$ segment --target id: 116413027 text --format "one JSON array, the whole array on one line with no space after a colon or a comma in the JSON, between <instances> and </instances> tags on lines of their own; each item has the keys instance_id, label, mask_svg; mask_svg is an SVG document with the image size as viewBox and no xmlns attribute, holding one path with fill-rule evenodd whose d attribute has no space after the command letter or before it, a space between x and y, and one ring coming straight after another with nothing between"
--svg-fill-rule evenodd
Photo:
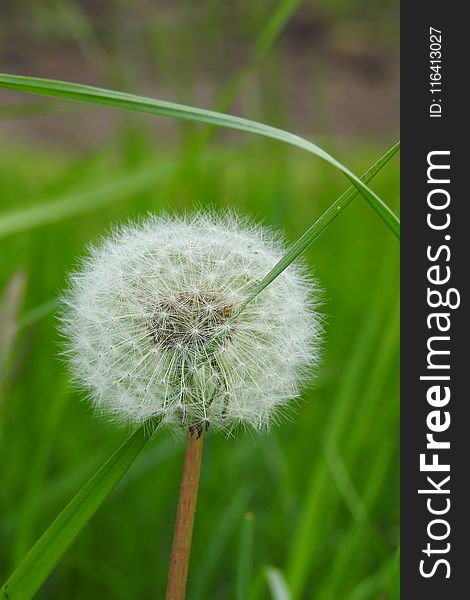
<instances>
[{"instance_id":1,"label":"id: 116413027 text","mask_svg":"<svg viewBox=\"0 0 470 600\"><path fill-rule=\"evenodd\" d=\"M442 75L441 71L442 65L442 32L438 29L431 27L429 29L429 82L430 84L429 91L431 95L431 102L429 108L429 116L432 118L440 118L442 115Z\"/></svg>"}]
</instances>

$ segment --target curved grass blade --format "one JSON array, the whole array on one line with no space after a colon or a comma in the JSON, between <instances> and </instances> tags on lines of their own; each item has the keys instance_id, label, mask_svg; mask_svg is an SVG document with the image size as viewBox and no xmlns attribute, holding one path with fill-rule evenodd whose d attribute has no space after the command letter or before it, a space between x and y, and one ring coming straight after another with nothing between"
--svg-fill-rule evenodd
<instances>
[{"instance_id":1,"label":"curved grass blade","mask_svg":"<svg viewBox=\"0 0 470 600\"><path fill-rule=\"evenodd\" d=\"M240 71L237 76L226 85L223 88L218 96L214 106L215 111L224 112L228 110L235 99L239 91L245 84L248 79L263 58L275 42L302 0L282 0L268 20L265 26L262 30L254 46L251 59ZM203 151L205 147L209 142L215 130L215 126L210 126L194 135L188 148L187 157L190 160L199 153Z\"/></svg>"},{"instance_id":2,"label":"curved grass blade","mask_svg":"<svg viewBox=\"0 0 470 600\"><path fill-rule=\"evenodd\" d=\"M260 282L256 286L241 307L238 312L244 309L246 305L254 299L257 295L275 279L326 230L339 215L351 202L358 194L357 188L352 186L337 198L330 206L292 246L286 254ZM399 141L393 146L367 171L362 175L361 180L367 183L372 180L375 176L398 151L400 147Z\"/></svg>"},{"instance_id":3,"label":"curved grass blade","mask_svg":"<svg viewBox=\"0 0 470 600\"><path fill-rule=\"evenodd\" d=\"M111 192L118 192L118 196L136 191L132 186L126 187L130 182L127 177L120 179L111 184L112 188L103 188L99 187L82 194L50 204L44 205L45 213L38 207L17 212L0 217L0 237L41 225L87 211L92 205L85 200L95 200L94 208L108 201L110 196L115 200ZM325 231L358 194L357 188L351 186L333 202L333 203L292 247L288 252L259 283L240 310L250 302L286 268L312 243ZM51 300L31 310L20 319L19 328L25 327L51 312L57 307L56 299ZM399 142L393 146L367 171L360 178L366 183L372 180L377 174L399 150L400 146ZM145 170L141 173L135 174L133 180L138 185L147 183L147 174ZM79 198L82 203L76 203ZM50 208L55 206L55 211Z\"/></svg>"},{"instance_id":4,"label":"curved grass blade","mask_svg":"<svg viewBox=\"0 0 470 600\"><path fill-rule=\"evenodd\" d=\"M58 516L35 544L0 590L0 598L7 600L30 600L44 582L74 539L110 494L151 438L150 428L148 424L144 424L127 439L121 446L85 485Z\"/></svg>"},{"instance_id":5,"label":"curved grass blade","mask_svg":"<svg viewBox=\"0 0 470 600\"><path fill-rule=\"evenodd\" d=\"M232 316L228 322L233 323L250 302L251 302L269 285L316 239L321 235L354 198L358 193L355 187L350 187L334 201L334 202L292 246L284 256L253 289L246 299ZM399 141L386 152L361 178L365 181L370 181L398 151L400 147ZM210 354L215 349L222 338L223 334L218 332L211 340L206 348L206 352Z\"/></svg>"},{"instance_id":6,"label":"curved grass blade","mask_svg":"<svg viewBox=\"0 0 470 600\"><path fill-rule=\"evenodd\" d=\"M377 213L398 239L400 234L399 220L386 204L353 173L345 166L317 145L299 136L277 128L236 116L131 94L76 83L30 77L4 74L0 74L0 87L23 92L54 97L97 105L198 122L246 132L285 142L315 155L341 170Z\"/></svg>"},{"instance_id":7,"label":"curved grass blade","mask_svg":"<svg viewBox=\"0 0 470 600\"><path fill-rule=\"evenodd\" d=\"M283 0L269 18L259 36L254 46L251 60L228 85L224 88L215 104L216 111L226 111L234 100L238 91L243 85L254 70L273 45L302 0Z\"/></svg>"}]
</instances>

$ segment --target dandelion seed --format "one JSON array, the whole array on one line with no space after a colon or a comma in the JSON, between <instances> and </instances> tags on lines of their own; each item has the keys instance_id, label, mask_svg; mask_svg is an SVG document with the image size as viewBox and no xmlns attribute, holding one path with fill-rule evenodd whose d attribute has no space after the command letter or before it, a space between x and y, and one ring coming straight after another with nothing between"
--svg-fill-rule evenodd
<instances>
[{"instance_id":1,"label":"dandelion seed","mask_svg":"<svg viewBox=\"0 0 470 600\"><path fill-rule=\"evenodd\" d=\"M68 340L68 351L76 380L89 391L94 407L118 421L139 423L156 416L163 425L175 424L193 428L204 422L217 429L231 429L239 423L261 429L268 427L278 411L297 396L306 377L318 364L321 318L315 310L319 295L316 284L306 273L302 265L292 265L239 313L239 309L254 287L284 254L284 246L278 235L233 215L200 214L190 217L153 216L143 223L126 225L91 250L80 271L72 275L70 287L64 298L63 330Z\"/></svg>"}]
</instances>

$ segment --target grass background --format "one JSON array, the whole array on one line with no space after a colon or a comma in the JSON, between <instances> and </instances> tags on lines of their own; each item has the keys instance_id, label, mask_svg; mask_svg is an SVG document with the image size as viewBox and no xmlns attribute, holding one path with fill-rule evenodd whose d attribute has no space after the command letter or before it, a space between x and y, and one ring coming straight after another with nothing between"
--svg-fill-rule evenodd
<instances>
[{"instance_id":1,"label":"grass background","mask_svg":"<svg viewBox=\"0 0 470 600\"><path fill-rule=\"evenodd\" d=\"M0 112L0 404L0 579L4 579L55 515L127 435L92 416L81 395L69 386L66 368L58 358L59 338L56 329L55 300L78 256L113 223L164 209L183 211L198 207L233 208L279 228L294 242L347 186L347 181L332 168L296 150L265 140L221 132L206 140L201 127L132 115L85 109L2 93ZM327 326L323 365L317 382L305 392L292 419L261 438L242 432L235 440L209 434L206 444L187 598L283 598L279 578L286 581L292 597L318 600L388 599L394 574L398 534L398 244L363 199L357 198L334 225L307 250L307 260L324 288ZM368 3L302 3L262 58L251 51L278 3L241 3L231 16L213 2L206 2L194 29L194 14L183 1L179 18L165 26L157 17L169 9L165 1L152 8L142 1L132 24L146 17L146 41L136 47L124 36L127 4L109 2L110 24L85 3L62 2L39 20L32 2L9 8L11 23L24 23L32 14L34 27L23 25L21 61L35 53L70 52L70 64L89 65L89 81L145 92L145 71L154 68L155 81L166 83L169 98L193 103L206 94L205 106L214 105L225 85L239 81L234 111L282 127L291 127L320 143L359 175L395 141L397 123L384 114L382 126L336 128L336 110L324 98L331 90L332 75L321 60L346 43L350 55L393 57L394 32L387 3L379 12ZM37 598L163 598L183 452L180 441L167 434L159 434L74 544ZM323 106L322 118L297 110L292 98L301 80L290 80L285 68L306 52L291 47L306 21L319 47L307 49L319 66L300 73L322 85L311 87L312 106ZM398 164L395 158L374 181L371 187L396 210L398 194ZM227 72L222 72L224 57L210 58L214 42L227 27ZM321 19L328 24L327 44L310 28ZM384 107L354 104L352 112L378 115ZM17 72L55 76L61 75L44 58L45 70ZM198 86L211 71L204 93ZM10 71L17 66L18 56L13 54Z\"/></svg>"}]
</instances>

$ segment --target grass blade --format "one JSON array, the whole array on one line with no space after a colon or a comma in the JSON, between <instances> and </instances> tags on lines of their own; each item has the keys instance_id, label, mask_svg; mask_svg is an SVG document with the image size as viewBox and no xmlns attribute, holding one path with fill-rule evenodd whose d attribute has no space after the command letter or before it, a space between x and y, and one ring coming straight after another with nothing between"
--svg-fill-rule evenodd
<instances>
[{"instance_id":1,"label":"grass blade","mask_svg":"<svg viewBox=\"0 0 470 600\"><path fill-rule=\"evenodd\" d=\"M249 596L249 589L251 577L252 565L253 543L254 532L253 529L253 513L246 513L244 517L242 525L238 563L236 587L236 596L237 600L246 600Z\"/></svg>"},{"instance_id":2,"label":"grass blade","mask_svg":"<svg viewBox=\"0 0 470 600\"><path fill-rule=\"evenodd\" d=\"M56 310L59 306L59 302L57 298L53 298L49 300L38 305L24 313L18 320L18 331L28 327L42 318L50 314Z\"/></svg>"},{"instance_id":3,"label":"grass blade","mask_svg":"<svg viewBox=\"0 0 470 600\"><path fill-rule=\"evenodd\" d=\"M161 170L151 165L136 172L115 178L110 181L73 193L66 197L52 202L41 202L35 206L25 208L0 215L0 238L66 219L95 210L105 205L116 202L144 189L150 188L161 174Z\"/></svg>"},{"instance_id":4,"label":"grass blade","mask_svg":"<svg viewBox=\"0 0 470 600\"><path fill-rule=\"evenodd\" d=\"M216 111L226 111L234 100L238 91L243 85L259 63L267 53L275 42L294 12L303 0L282 0L268 20L255 43L251 60L240 72L222 91L215 105Z\"/></svg>"},{"instance_id":5,"label":"grass blade","mask_svg":"<svg viewBox=\"0 0 470 600\"><path fill-rule=\"evenodd\" d=\"M313 241L319 237L334 220L338 215L352 200L358 193L355 187L351 187L342 194L338 198L305 233L300 239L295 242L286 254L253 289L231 318L229 322L234 322L238 316L246 307L251 302L287 268ZM388 150L362 177L365 180L371 180L381 169L396 153L401 145L397 143ZM211 353L221 341L223 334L218 332L212 339L206 348L207 353Z\"/></svg>"},{"instance_id":6,"label":"grass blade","mask_svg":"<svg viewBox=\"0 0 470 600\"><path fill-rule=\"evenodd\" d=\"M254 62L258 62L267 52L294 12L303 0L283 0L277 7L266 25L265 29L261 33L257 41L254 52L255 60Z\"/></svg>"},{"instance_id":7,"label":"grass blade","mask_svg":"<svg viewBox=\"0 0 470 600\"><path fill-rule=\"evenodd\" d=\"M352 186L337 198L333 203L292 246L286 254L260 282L254 289L240 309L240 311L250 302L266 287L275 279L301 254L306 250L308 246L320 236L359 193L356 188ZM361 178L366 183L373 179L375 176L398 151L400 147L399 141L387 151L369 170L365 172Z\"/></svg>"},{"instance_id":8,"label":"grass blade","mask_svg":"<svg viewBox=\"0 0 470 600\"><path fill-rule=\"evenodd\" d=\"M384 257L380 271L381 275L375 286L375 290L370 290L370 304L364 320L359 329L359 335L351 351L351 358L338 386L335 396L335 408L330 414L329 421L324 424L326 443L338 446L341 440L347 437L347 429L351 421L357 413L357 401L362 398L362 389L365 381L375 377L375 371L383 368L382 364L376 364L376 351L385 336L386 346L381 350L382 354L381 362L388 363L387 355L392 352L396 342L396 321L391 322L389 314L392 306L396 307L396 297L392 302L384 300L392 297L394 281L390 268L394 255ZM319 458L312 465L308 484L299 518L293 532L286 571L292 596L296 599L303 596L310 574L318 567L320 556L315 550L328 540L328 530L336 513L341 496L330 494L331 477L327 463L323 458ZM374 400L378 402L384 390L374 389ZM374 367L371 373L370 365L373 357ZM350 454L358 449L349 448ZM330 498L326 506L325 498Z\"/></svg>"},{"instance_id":9,"label":"grass blade","mask_svg":"<svg viewBox=\"0 0 470 600\"><path fill-rule=\"evenodd\" d=\"M28 600L33 596L49 575L71 543L106 499L133 463L150 439L149 429L148 425L144 425L131 435L75 496L31 549L1 589L0 597L10 600Z\"/></svg>"},{"instance_id":10,"label":"grass blade","mask_svg":"<svg viewBox=\"0 0 470 600\"><path fill-rule=\"evenodd\" d=\"M259 63L273 45L302 0L282 0L263 28L254 46L251 59L246 66L241 69L237 76L224 87L219 94L214 106L214 110L224 112L228 110L235 99L239 91L244 85ZM205 147L209 142L215 130L214 126L208 126L206 130L194 135L188 148L187 159L191 160L199 153L203 152Z\"/></svg>"},{"instance_id":11,"label":"grass blade","mask_svg":"<svg viewBox=\"0 0 470 600\"><path fill-rule=\"evenodd\" d=\"M279 569L272 567L266 567L266 576L268 584L269 589L273 600L291 600L291 595L288 588L285 578L283 574Z\"/></svg>"},{"instance_id":12,"label":"grass blade","mask_svg":"<svg viewBox=\"0 0 470 600\"><path fill-rule=\"evenodd\" d=\"M26 274L22 271L17 271L9 280L6 284L5 289L1 290L0 299L0 330L2 334L0 341L0 388L4 378L7 374L9 365L14 348L15 342L19 328L19 313L23 304L26 286Z\"/></svg>"},{"instance_id":13,"label":"grass blade","mask_svg":"<svg viewBox=\"0 0 470 600\"><path fill-rule=\"evenodd\" d=\"M355 187L365 198L398 239L400 232L399 220L386 204L353 173L345 166L317 145L299 136L277 128L236 116L131 94L75 83L39 78L4 74L0 74L0 87L17 91L54 97L81 102L161 116L204 123L254 134L281 141L309 152L324 160L342 171Z\"/></svg>"}]
</instances>

